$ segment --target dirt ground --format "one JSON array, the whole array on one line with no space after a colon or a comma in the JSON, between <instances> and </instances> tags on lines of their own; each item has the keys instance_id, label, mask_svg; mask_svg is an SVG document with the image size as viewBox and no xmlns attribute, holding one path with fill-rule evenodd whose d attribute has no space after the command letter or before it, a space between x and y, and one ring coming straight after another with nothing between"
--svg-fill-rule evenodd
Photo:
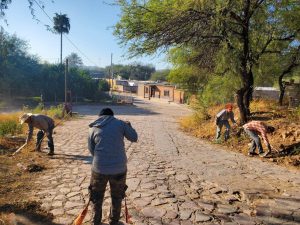
<instances>
[{"instance_id":1,"label":"dirt ground","mask_svg":"<svg viewBox=\"0 0 300 225\"><path fill-rule=\"evenodd\" d=\"M38 221L42 224L48 225L52 224L53 215L47 212L41 208L39 203L31 199L30 193L35 187L34 181L39 174L45 170L51 168L51 163L49 163L49 157L47 157L46 153L31 152L35 145L32 143L24 148L21 153L14 156L11 154L25 142L25 137L14 137L12 138L5 138L0 140L1 145L0 166L0 225L15 224L16 219L24 224L31 224L31 222L27 222L28 218L32 221ZM19 215L17 219L15 213Z\"/></svg>"}]
</instances>

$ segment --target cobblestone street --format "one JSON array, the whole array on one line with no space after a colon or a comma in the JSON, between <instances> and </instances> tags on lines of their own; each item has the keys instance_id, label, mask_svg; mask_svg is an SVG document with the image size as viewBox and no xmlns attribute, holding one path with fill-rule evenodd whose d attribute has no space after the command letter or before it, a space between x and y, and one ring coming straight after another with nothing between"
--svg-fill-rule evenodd
<instances>
[{"instance_id":1,"label":"cobblestone street","mask_svg":"<svg viewBox=\"0 0 300 225\"><path fill-rule=\"evenodd\" d=\"M126 142L127 155L128 159L127 202L132 223L138 225L159 225L163 224L178 225L201 224L224 224L228 225L241 224L247 225L258 224L300 224L300 172L295 171L280 167L258 158L252 158L223 149L219 146L210 144L180 131L177 122L179 117L187 115L192 112L184 106L159 102L136 100L133 106L111 106L117 118L129 120L138 133L140 140L136 143ZM88 189L90 177L91 158L87 149L88 124L97 118L98 113L102 107L98 105L76 106L74 110L81 115L78 119L66 122L55 130L54 140L56 148L56 155L50 161L53 166L42 174L36 182L38 189L31 194L42 203L42 207L52 213L55 217L55 222L61 224L70 224L88 200ZM107 194L104 206L104 218L107 219L111 200ZM86 224L90 224L91 217L90 211L85 220ZM123 215L122 222L126 223Z\"/></svg>"}]
</instances>

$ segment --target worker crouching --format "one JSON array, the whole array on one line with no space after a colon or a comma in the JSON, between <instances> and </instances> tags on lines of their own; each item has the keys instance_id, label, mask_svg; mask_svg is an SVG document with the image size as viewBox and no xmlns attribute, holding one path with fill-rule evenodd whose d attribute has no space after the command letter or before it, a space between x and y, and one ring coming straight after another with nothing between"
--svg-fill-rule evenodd
<instances>
[{"instance_id":1,"label":"worker crouching","mask_svg":"<svg viewBox=\"0 0 300 225\"><path fill-rule=\"evenodd\" d=\"M36 146L35 150L37 151L41 151L41 144L45 133L48 139L48 146L50 150L48 154L49 155L54 155L54 144L52 134L53 134L53 130L55 126L54 121L53 119L45 115L28 113L24 113L20 118L20 122L21 124L26 123L28 124L28 129L29 127L28 134L26 140L26 145L32 138L34 128L38 128L39 130L37 134Z\"/></svg>"},{"instance_id":2,"label":"worker crouching","mask_svg":"<svg viewBox=\"0 0 300 225\"><path fill-rule=\"evenodd\" d=\"M266 157L270 152L271 154L272 149L267 136L267 133L273 133L275 130L275 128L271 126L268 126L264 123L260 121L251 121L243 125L244 132L245 131L252 140L252 141L248 154L249 156L253 156L257 154L255 151L256 148L258 148L258 153L260 157ZM264 153L263 149L259 135L262 138L268 150Z\"/></svg>"}]
</instances>

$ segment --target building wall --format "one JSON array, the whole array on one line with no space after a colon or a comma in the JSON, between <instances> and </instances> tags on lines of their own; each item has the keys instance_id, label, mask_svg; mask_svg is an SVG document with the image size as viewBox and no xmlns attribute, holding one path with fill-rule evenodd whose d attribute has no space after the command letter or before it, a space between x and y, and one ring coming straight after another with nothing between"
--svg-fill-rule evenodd
<instances>
[{"instance_id":1,"label":"building wall","mask_svg":"<svg viewBox=\"0 0 300 225\"><path fill-rule=\"evenodd\" d=\"M174 88L175 90L174 86L168 86L158 85L157 87L157 91L154 93L156 93L155 97L159 97L159 93L160 93L160 97L161 99L165 99L169 101L173 101L174 97L173 99L174 93Z\"/></svg>"},{"instance_id":2,"label":"building wall","mask_svg":"<svg viewBox=\"0 0 300 225\"><path fill-rule=\"evenodd\" d=\"M144 97L144 89L145 85L143 84L138 84L137 93L138 96L143 97Z\"/></svg>"},{"instance_id":3,"label":"building wall","mask_svg":"<svg viewBox=\"0 0 300 225\"><path fill-rule=\"evenodd\" d=\"M157 84L139 84L138 87L137 91L137 95L141 97L149 98L149 94L151 98L155 98L163 100L168 101L179 103L184 103L184 91L175 89L175 86L169 85ZM151 91L152 89L152 93Z\"/></svg>"},{"instance_id":4,"label":"building wall","mask_svg":"<svg viewBox=\"0 0 300 225\"><path fill-rule=\"evenodd\" d=\"M182 104L184 103L184 92L183 90L175 89L174 92L174 102Z\"/></svg>"}]
</instances>

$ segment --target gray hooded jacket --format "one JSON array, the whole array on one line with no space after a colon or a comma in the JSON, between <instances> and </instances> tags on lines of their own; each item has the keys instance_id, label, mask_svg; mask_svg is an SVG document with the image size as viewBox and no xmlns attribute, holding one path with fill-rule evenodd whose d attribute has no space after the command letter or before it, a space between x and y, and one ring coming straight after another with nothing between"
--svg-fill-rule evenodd
<instances>
[{"instance_id":1,"label":"gray hooded jacket","mask_svg":"<svg viewBox=\"0 0 300 225\"><path fill-rule=\"evenodd\" d=\"M92 170L95 172L103 174L108 175L118 174L126 172L127 168L127 159L125 150L124 145L124 136L131 142L136 142L138 138L136 131L127 123L121 120L116 119L114 116L106 116L102 116L92 123L89 126L88 148L93 157Z\"/></svg>"}]
</instances>

